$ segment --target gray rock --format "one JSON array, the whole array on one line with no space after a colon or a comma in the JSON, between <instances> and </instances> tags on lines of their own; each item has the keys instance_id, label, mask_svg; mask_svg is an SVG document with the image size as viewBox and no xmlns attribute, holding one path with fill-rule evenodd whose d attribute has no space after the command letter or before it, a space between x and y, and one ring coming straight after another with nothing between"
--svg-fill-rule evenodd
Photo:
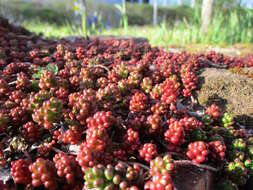
<instances>
[{"instance_id":1,"label":"gray rock","mask_svg":"<svg viewBox=\"0 0 253 190\"><path fill-rule=\"evenodd\" d=\"M190 165L186 166L183 166L177 167L176 173L173 177L173 179L175 190L214 190L212 184L213 186L214 173L210 171L206 170L200 169L198 167Z\"/></svg>"}]
</instances>

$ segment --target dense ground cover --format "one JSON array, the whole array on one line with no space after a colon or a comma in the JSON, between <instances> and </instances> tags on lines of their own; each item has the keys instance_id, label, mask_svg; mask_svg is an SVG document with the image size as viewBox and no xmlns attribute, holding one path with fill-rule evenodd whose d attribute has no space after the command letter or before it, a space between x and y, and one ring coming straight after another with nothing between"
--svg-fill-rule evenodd
<instances>
[{"instance_id":1,"label":"dense ground cover","mask_svg":"<svg viewBox=\"0 0 253 190\"><path fill-rule=\"evenodd\" d=\"M132 40L116 40L78 39L74 41L62 40L56 41L44 39L25 30L8 24L6 20L0 19L0 167L0 189L7 189L66 189L120 189L135 190L139 189L154 190L172 190L174 185L173 180L177 173L177 167L184 165L189 165L215 173L215 189L245 189L252 178L253 166L253 137L247 126L242 126L227 113L222 113L217 105L211 104L202 108L194 99L198 83L198 76L202 69L208 67L235 69L253 66L252 56L240 57L230 57L212 52L205 54L173 53L152 47L147 43L137 43ZM251 78L253 73L246 73Z\"/></svg>"}]
</instances>

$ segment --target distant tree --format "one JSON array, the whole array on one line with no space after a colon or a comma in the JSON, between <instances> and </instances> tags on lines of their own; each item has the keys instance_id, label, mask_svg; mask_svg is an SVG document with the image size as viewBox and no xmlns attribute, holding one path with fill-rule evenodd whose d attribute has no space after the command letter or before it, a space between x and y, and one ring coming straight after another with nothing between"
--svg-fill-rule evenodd
<instances>
[{"instance_id":1,"label":"distant tree","mask_svg":"<svg viewBox=\"0 0 253 190\"><path fill-rule=\"evenodd\" d=\"M202 26L201 28L202 32L206 33L208 32L208 28L212 18L213 6L213 4L214 0L203 0L202 5Z\"/></svg>"},{"instance_id":2,"label":"distant tree","mask_svg":"<svg viewBox=\"0 0 253 190\"><path fill-rule=\"evenodd\" d=\"M242 0L238 0L238 4L241 8L242 4Z\"/></svg>"},{"instance_id":3,"label":"distant tree","mask_svg":"<svg viewBox=\"0 0 253 190\"><path fill-rule=\"evenodd\" d=\"M236 7L241 7L243 2L242 0L215 0L214 3L214 7L221 8Z\"/></svg>"},{"instance_id":4,"label":"distant tree","mask_svg":"<svg viewBox=\"0 0 253 190\"><path fill-rule=\"evenodd\" d=\"M157 24L158 10L158 4L157 0L154 0L153 3L153 25L156 26Z\"/></svg>"},{"instance_id":5,"label":"distant tree","mask_svg":"<svg viewBox=\"0 0 253 190\"><path fill-rule=\"evenodd\" d=\"M184 0L180 0L180 5L184 5Z\"/></svg>"}]
</instances>

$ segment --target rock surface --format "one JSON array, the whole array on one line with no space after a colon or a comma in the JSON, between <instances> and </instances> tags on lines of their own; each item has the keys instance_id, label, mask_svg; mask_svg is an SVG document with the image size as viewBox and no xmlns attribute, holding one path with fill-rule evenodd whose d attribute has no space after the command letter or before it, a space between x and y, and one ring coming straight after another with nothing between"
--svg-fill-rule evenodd
<instances>
[{"instance_id":1,"label":"rock surface","mask_svg":"<svg viewBox=\"0 0 253 190\"><path fill-rule=\"evenodd\" d=\"M210 104L208 103L214 102L220 106L223 112L227 112L233 115L237 121L246 126L253 128L253 79L245 76L230 72L229 70L221 69L209 68L205 68L199 77L200 83L199 89L197 92L197 98L200 104L204 106Z\"/></svg>"},{"instance_id":2,"label":"rock surface","mask_svg":"<svg viewBox=\"0 0 253 190\"><path fill-rule=\"evenodd\" d=\"M194 166L188 165L190 166L185 166L177 167L177 171L175 175L173 176L173 180L175 188L175 190L214 190L212 186L213 185L214 173L213 173L209 171L200 169L195 166Z\"/></svg>"}]
</instances>

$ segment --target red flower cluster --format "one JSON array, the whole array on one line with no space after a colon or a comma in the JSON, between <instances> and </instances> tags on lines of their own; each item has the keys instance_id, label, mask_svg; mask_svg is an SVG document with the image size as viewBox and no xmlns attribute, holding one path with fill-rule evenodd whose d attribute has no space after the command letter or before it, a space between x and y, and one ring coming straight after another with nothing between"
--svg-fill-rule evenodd
<instances>
[{"instance_id":1,"label":"red flower cluster","mask_svg":"<svg viewBox=\"0 0 253 190\"><path fill-rule=\"evenodd\" d=\"M206 114L208 114L211 118L216 119L220 116L220 110L218 106L214 104L212 104L212 105L206 108Z\"/></svg>"},{"instance_id":2,"label":"red flower cluster","mask_svg":"<svg viewBox=\"0 0 253 190\"><path fill-rule=\"evenodd\" d=\"M78 178L82 178L82 174L80 166L79 166L77 161L76 161L74 156L70 156L61 152L54 156L53 160L55 164L55 166L57 170L57 175L60 177L65 177L67 181L68 184L73 184L77 182L78 180Z\"/></svg>"},{"instance_id":3,"label":"red flower cluster","mask_svg":"<svg viewBox=\"0 0 253 190\"><path fill-rule=\"evenodd\" d=\"M14 161L11 164L11 174L15 182L15 183L20 184L24 184L26 185L30 183L31 181L31 174L29 170L29 164L30 164L27 160L21 159Z\"/></svg>"},{"instance_id":4,"label":"red flower cluster","mask_svg":"<svg viewBox=\"0 0 253 190\"><path fill-rule=\"evenodd\" d=\"M211 141L213 142L209 142L209 150L213 158L217 159L218 160L223 160L225 158L226 146L220 141Z\"/></svg>"},{"instance_id":5,"label":"red flower cluster","mask_svg":"<svg viewBox=\"0 0 253 190\"><path fill-rule=\"evenodd\" d=\"M34 163L29 166L29 169L32 174L32 185L35 187L39 187L40 185L44 185L46 189L53 190L57 188L57 178L56 169L53 162L49 160L41 159L43 158L38 158Z\"/></svg>"},{"instance_id":6,"label":"red flower cluster","mask_svg":"<svg viewBox=\"0 0 253 190\"><path fill-rule=\"evenodd\" d=\"M188 150L186 154L190 160L191 159L193 162L198 163L202 163L206 161L208 154L208 147L205 142L200 141L196 141L198 142L190 143L188 146Z\"/></svg>"},{"instance_id":7,"label":"red flower cluster","mask_svg":"<svg viewBox=\"0 0 253 190\"><path fill-rule=\"evenodd\" d=\"M132 97L130 101L130 105L129 109L131 112L135 112L144 111L147 101L147 98L145 94L140 92L136 92Z\"/></svg>"},{"instance_id":8,"label":"red flower cluster","mask_svg":"<svg viewBox=\"0 0 253 190\"><path fill-rule=\"evenodd\" d=\"M139 154L141 158L143 158L146 162L150 162L152 159L153 158L156 156L157 156L157 148L155 144L149 143L145 143L147 144L144 144L142 148L139 150Z\"/></svg>"},{"instance_id":9,"label":"red flower cluster","mask_svg":"<svg viewBox=\"0 0 253 190\"><path fill-rule=\"evenodd\" d=\"M185 134L185 133L184 129L182 125L179 121L175 120L176 121L171 122L169 126L169 128L164 134L164 136L166 141L175 145L180 145L184 143L185 139L184 140Z\"/></svg>"}]
</instances>

